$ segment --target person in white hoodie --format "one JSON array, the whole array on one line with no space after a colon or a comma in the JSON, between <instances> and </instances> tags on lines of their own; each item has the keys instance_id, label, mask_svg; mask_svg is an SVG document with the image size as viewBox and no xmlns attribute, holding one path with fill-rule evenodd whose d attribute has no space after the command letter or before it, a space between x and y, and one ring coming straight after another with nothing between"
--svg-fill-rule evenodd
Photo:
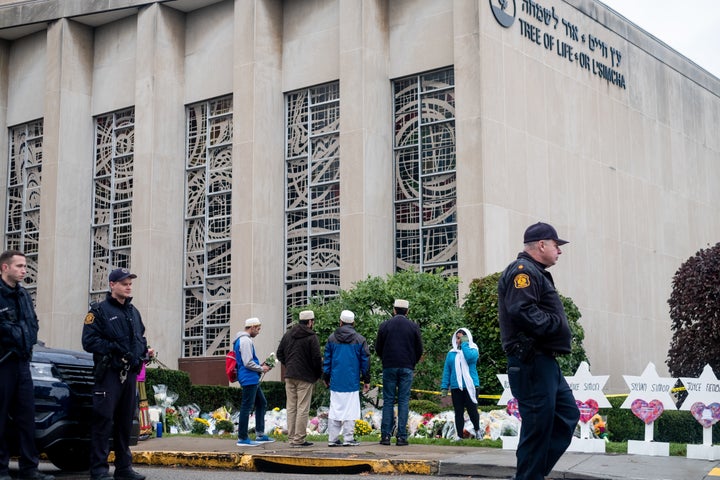
<instances>
[{"instance_id":1,"label":"person in white hoodie","mask_svg":"<svg viewBox=\"0 0 720 480\"><path fill-rule=\"evenodd\" d=\"M479 417L477 405L477 391L479 387L479 379L476 366L479 356L478 346L473 342L472 334L467 328L459 328L452 336L452 347L446 356L441 387L441 396L451 395L455 416L456 440L463 439L464 423L464 413L466 409L474 430L470 434L481 440L483 436L479 429Z\"/></svg>"}]
</instances>

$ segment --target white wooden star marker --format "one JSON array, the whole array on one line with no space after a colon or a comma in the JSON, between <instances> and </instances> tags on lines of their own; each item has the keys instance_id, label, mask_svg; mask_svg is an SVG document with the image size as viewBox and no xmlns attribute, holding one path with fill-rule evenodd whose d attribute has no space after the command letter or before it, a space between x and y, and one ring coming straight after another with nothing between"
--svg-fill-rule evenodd
<instances>
[{"instance_id":1,"label":"white wooden star marker","mask_svg":"<svg viewBox=\"0 0 720 480\"><path fill-rule=\"evenodd\" d=\"M640 376L623 375L624 379L630 390L626 399L620 408L631 408L632 403L638 399L648 402L655 400L661 402L665 410L677 410L674 400L670 394L676 382L676 378L659 377L654 364L651 361Z\"/></svg>"},{"instance_id":2,"label":"white wooden star marker","mask_svg":"<svg viewBox=\"0 0 720 480\"><path fill-rule=\"evenodd\" d=\"M701 402L708 406L714 403L720 403L720 382L710 366L706 364L699 378L695 378L679 377L685 387L688 395L681 406L680 410L690 410L693 404L697 402Z\"/></svg>"},{"instance_id":3,"label":"white wooden star marker","mask_svg":"<svg viewBox=\"0 0 720 480\"><path fill-rule=\"evenodd\" d=\"M612 406L602 391L609 377L608 375L594 376L590 372L588 362L582 361L574 375L565 377L567 382L571 389L575 399L581 402L585 402L588 400L595 400L598 408L607 408Z\"/></svg>"}]
</instances>

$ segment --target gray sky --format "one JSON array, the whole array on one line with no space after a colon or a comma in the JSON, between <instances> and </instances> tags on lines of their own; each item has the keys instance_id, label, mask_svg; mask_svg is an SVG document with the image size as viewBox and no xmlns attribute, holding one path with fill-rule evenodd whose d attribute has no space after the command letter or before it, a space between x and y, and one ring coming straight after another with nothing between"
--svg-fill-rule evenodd
<instances>
[{"instance_id":1,"label":"gray sky","mask_svg":"<svg viewBox=\"0 0 720 480\"><path fill-rule=\"evenodd\" d=\"M720 78L720 0L599 0L632 22L653 35L715 76Z\"/></svg>"}]
</instances>

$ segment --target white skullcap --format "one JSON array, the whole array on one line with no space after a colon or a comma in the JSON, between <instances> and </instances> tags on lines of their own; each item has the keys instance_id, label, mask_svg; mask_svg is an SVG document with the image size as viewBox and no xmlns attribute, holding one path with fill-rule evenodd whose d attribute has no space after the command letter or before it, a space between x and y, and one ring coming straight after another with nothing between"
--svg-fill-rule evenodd
<instances>
[{"instance_id":1,"label":"white skullcap","mask_svg":"<svg viewBox=\"0 0 720 480\"><path fill-rule=\"evenodd\" d=\"M340 316L340 320L344 323L349 324L354 323L355 318L355 314L351 311L347 310L343 310Z\"/></svg>"},{"instance_id":2,"label":"white skullcap","mask_svg":"<svg viewBox=\"0 0 720 480\"><path fill-rule=\"evenodd\" d=\"M401 299L396 299L394 303L394 307L397 308L409 309L409 303L407 300Z\"/></svg>"},{"instance_id":3,"label":"white skullcap","mask_svg":"<svg viewBox=\"0 0 720 480\"><path fill-rule=\"evenodd\" d=\"M299 315L299 319L300 321L304 321L311 320L315 318L314 313L312 310L303 310L305 311L301 311Z\"/></svg>"},{"instance_id":4,"label":"white skullcap","mask_svg":"<svg viewBox=\"0 0 720 480\"><path fill-rule=\"evenodd\" d=\"M260 322L259 318L254 317L246 319L245 324L245 328L254 326L261 325L261 320Z\"/></svg>"}]
</instances>

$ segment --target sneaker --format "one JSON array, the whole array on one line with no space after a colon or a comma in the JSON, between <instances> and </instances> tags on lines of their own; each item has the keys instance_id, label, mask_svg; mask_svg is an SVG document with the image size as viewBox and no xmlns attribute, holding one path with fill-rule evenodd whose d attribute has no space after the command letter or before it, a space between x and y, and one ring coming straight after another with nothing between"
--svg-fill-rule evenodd
<instances>
[{"instance_id":1,"label":"sneaker","mask_svg":"<svg viewBox=\"0 0 720 480\"><path fill-rule=\"evenodd\" d=\"M119 472L116 471L114 475L114 480L145 480L146 476L139 473L131 469L125 471Z\"/></svg>"},{"instance_id":2,"label":"sneaker","mask_svg":"<svg viewBox=\"0 0 720 480\"><path fill-rule=\"evenodd\" d=\"M260 436L256 436L255 441L257 443L271 443L276 441L272 438L266 435L262 435Z\"/></svg>"},{"instance_id":3,"label":"sneaker","mask_svg":"<svg viewBox=\"0 0 720 480\"><path fill-rule=\"evenodd\" d=\"M260 444L248 438L244 438L246 439L240 439L236 442L236 446L240 446L241 448L242 446L249 447L254 447L259 445Z\"/></svg>"},{"instance_id":4,"label":"sneaker","mask_svg":"<svg viewBox=\"0 0 720 480\"><path fill-rule=\"evenodd\" d=\"M397 438L396 441L396 446L407 446L408 444L408 442L406 438Z\"/></svg>"},{"instance_id":5,"label":"sneaker","mask_svg":"<svg viewBox=\"0 0 720 480\"><path fill-rule=\"evenodd\" d=\"M336 439L338 440L328 442L328 447L337 447L342 446L345 444L340 439Z\"/></svg>"},{"instance_id":6,"label":"sneaker","mask_svg":"<svg viewBox=\"0 0 720 480\"><path fill-rule=\"evenodd\" d=\"M294 448L307 447L314 445L314 443L312 442L305 441L305 442L297 444L298 443L291 443L290 446Z\"/></svg>"},{"instance_id":7,"label":"sneaker","mask_svg":"<svg viewBox=\"0 0 720 480\"><path fill-rule=\"evenodd\" d=\"M478 440L483 440L484 438L484 436L482 432L478 430L475 437Z\"/></svg>"},{"instance_id":8,"label":"sneaker","mask_svg":"<svg viewBox=\"0 0 720 480\"><path fill-rule=\"evenodd\" d=\"M383 436L380 441L379 443L382 445L391 445L391 440L390 436Z\"/></svg>"},{"instance_id":9,"label":"sneaker","mask_svg":"<svg viewBox=\"0 0 720 480\"><path fill-rule=\"evenodd\" d=\"M450 440L453 442L458 442L463 441L463 438L456 436L455 436Z\"/></svg>"},{"instance_id":10,"label":"sneaker","mask_svg":"<svg viewBox=\"0 0 720 480\"><path fill-rule=\"evenodd\" d=\"M353 439L354 440L347 441L343 443L343 446L359 446L360 444L359 442Z\"/></svg>"}]
</instances>

